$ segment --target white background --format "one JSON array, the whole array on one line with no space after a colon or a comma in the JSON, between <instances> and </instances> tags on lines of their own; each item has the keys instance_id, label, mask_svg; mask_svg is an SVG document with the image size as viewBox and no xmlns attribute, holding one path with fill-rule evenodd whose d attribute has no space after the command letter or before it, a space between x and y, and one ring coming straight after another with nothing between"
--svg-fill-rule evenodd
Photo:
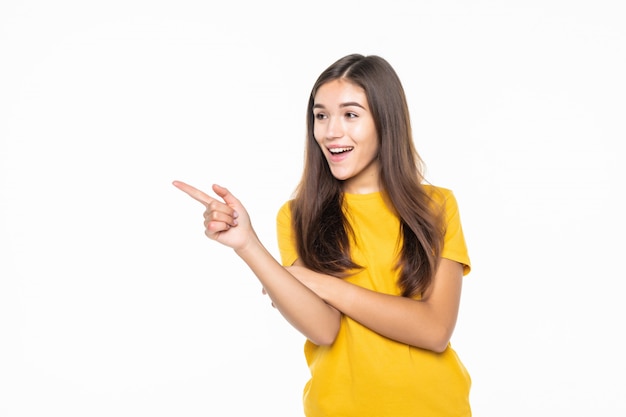
<instances>
[{"instance_id":1,"label":"white background","mask_svg":"<svg viewBox=\"0 0 626 417\"><path fill-rule=\"evenodd\" d=\"M261 238L277 256L273 217L299 181L302 165L306 100L316 76L337 58L352 52L382 55L397 69L407 92L418 150L427 164L429 181L452 189L457 196L474 269L465 281L461 312L453 344L473 378L472 403L476 417L626 414L622 292L625 221L623 147L626 136L626 16L617 1L317 1L313 2L267 1L2 1L0 9L0 417L45 416L301 416L301 391L307 377L300 336L273 310L255 278L231 251L203 237L202 206L171 186L177 178L209 191L211 183L224 184L245 203Z\"/></svg>"}]
</instances>

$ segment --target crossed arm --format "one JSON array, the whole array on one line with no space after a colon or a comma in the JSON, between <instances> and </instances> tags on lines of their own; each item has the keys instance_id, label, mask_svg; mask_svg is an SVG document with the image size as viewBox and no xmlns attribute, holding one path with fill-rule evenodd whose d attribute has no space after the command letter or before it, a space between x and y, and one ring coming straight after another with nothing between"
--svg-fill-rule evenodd
<instances>
[{"instance_id":1,"label":"crossed arm","mask_svg":"<svg viewBox=\"0 0 626 417\"><path fill-rule=\"evenodd\" d=\"M311 271L296 261L293 266L284 268L266 249L256 235L245 208L226 188L214 185L213 190L223 201L218 200L191 186L176 180L174 185L205 206L204 221L205 233L208 237L234 249L235 253L244 261L256 276L274 305L288 322L314 343L321 345L329 345L333 343L340 327L341 313L384 336L397 341L437 352L445 350L456 324L460 300L462 277L462 266L454 261L443 259L428 291L421 300L378 293L355 285L341 279Z\"/></svg>"},{"instance_id":2,"label":"crossed arm","mask_svg":"<svg viewBox=\"0 0 626 417\"><path fill-rule=\"evenodd\" d=\"M443 258L429 291L419 300L376 292L327 275L319 274L299 265L299 261L293 266L286 269L330 305L366 327L386 337L403 343L438 352L445 350L452 335L458 315L462 283L462 267L459 263Z\"/></svg>"}]
</instances>

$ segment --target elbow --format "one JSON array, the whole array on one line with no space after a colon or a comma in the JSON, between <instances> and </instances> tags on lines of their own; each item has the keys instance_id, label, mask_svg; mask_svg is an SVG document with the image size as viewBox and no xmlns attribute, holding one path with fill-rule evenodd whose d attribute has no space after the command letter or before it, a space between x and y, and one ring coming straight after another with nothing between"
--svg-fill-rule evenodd
<instances>
[{"instance_id":1,"label":"elbow","mask_svg":"<svg viewBox=\"0 0 626 417\"><path fill-rule=\"evenodd\" d=\"M334 342L335 338L331 338L329 337L327 338L318 338L312 339L314 338L308 338L311 342L318 346L331 346Z\"/></svg>"},{"instance_id":2,"label":"elbow","mask_svg":"<svg viewBox=\"0 0 626 417\"><path fill-rule=\"evenodd\" d=\"M331 346L335 341L338 333L339 327L335 329L328 329L325 331L318 334L309 336L308 340L315 344L319 346Z\"/></svg>"},{"instance_id":3,"label":"elbow","mask_svg":"<svg viewBox=\"0 0 626 417\"><path fill-rule=\"evenodd\" d=\"M452 335L453 329L448 328L444 326L435 331L432 335L426 348L436 353L442 353L448 348L450 340Z\"/></svg>"},{"instance_id":4,"label":"elbow","mask_svg":"<svg viewBox=\"0 0 626 417\"><path fill-rule=\"evenodd\" d=\"M449 344L449 340L447 340L447 341L435 344L434 344L432 349L431 350L436 353L443 353L447 348Z\"/></svg>"},{"instance_id":5,"label":"elbow","mask_svg":"<svg viewBox=\"0 0 626 417\"><path fill-rule=\"evenodd\" d=\"M319 346L330 346L335 342L341 326L341 313L333 307L329 306L328 305L330 314L326 315L324 319L317 322L314 328L307 336L308 340Z\"/></svg>"},{"instance_id":6,"label":"elbow","mask_svg":"<svg viewBox=\"0 0 626 417\"><path fill-rule=\"evenodd\" d=\"M319 346L331 346L335 341L339 331L340 323L338 322L331 325L323 328L313 334L307 336L308 340L315 344Z\"/></svg>"}]
</instances>

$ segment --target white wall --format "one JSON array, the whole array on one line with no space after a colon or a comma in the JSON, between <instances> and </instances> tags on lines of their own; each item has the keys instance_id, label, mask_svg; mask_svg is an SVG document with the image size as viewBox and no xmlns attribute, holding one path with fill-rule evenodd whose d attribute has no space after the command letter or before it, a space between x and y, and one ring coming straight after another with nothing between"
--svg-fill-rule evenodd
<instances>
[{"instance_id":1,"label":"white wall","mask_svg":"<svg viewBox=\"0 0 626 417\"><path fill-rule=\"evenodd\" d=\"M203 237L201 206L170 185L177 178L208 190L213 181L227 186L246 204L260 236L275 255L274 215L298 182L301 168L307 95L317 75L335 59L352 52L381 55L392 63L404 82L412 113L417 146L428 166L429 180L456 191L474 267L465 282L461 314L453 344L473 377L472 402L475 416L625 415L623 323L624 169L621 164L626 110L626 31L619 1L398 1L236 2L115 0L106 2L5 0L0 5L0 416L244 416L252 406L262 415L301 416L301 391L307 375L300 336L271 307L256 280L231 251Z\"/></svg>"}]
</instances>

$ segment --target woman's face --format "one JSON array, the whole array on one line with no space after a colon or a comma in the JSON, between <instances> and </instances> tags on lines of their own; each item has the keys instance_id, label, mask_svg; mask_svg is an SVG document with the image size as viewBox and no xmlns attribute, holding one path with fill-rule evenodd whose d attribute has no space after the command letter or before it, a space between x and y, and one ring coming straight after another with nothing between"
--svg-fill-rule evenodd
<instances>
[{"instance_id":1,"label":"woman's face","mask_svg":"<svg viewBox=\"0 0 626 417\"><path fill-rule=\"evenodd\" d=\"M343 181L343 191L347 193L362 194L379 191L379 167L378 154L379 148L377 134L373 117L370 111L364 89L348 81L338 78L319 87L315 96L313 109L314 117L314 137L325 156L333 176L337 179Z\"/></svg>"}]
</instances>

